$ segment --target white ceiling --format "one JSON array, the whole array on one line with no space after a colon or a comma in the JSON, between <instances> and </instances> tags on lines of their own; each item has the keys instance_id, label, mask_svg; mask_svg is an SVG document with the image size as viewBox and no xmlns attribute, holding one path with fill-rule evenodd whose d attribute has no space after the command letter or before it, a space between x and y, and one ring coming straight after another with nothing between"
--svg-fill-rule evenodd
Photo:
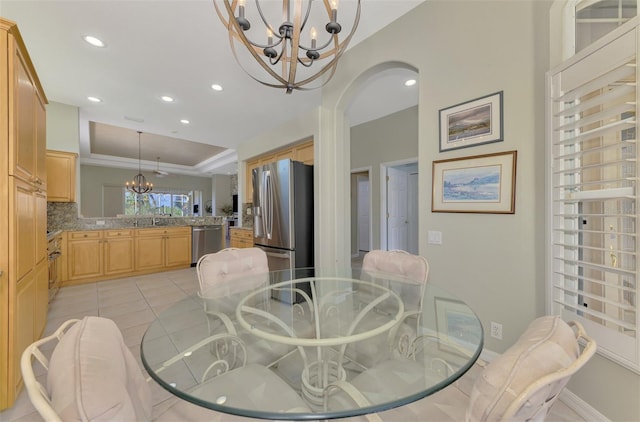
<instances>
[{"instance_id":1,"label":"white ceiling","mask_svg":"<svg viewBox=\"0 0 640 422\"><path fill-rule=\"evenodd\" d=\"M80 119L80 154L82 163L130 168L138 167L137 131L141 131L143 168L155 169L160 156L160 167L171 172L197 175L236 173L235 148L241 143L320 105L320 91L297 91L290 95L280 90L264 87L247 76L236 63L231 52L228 36L216 13L211 0L95 0L73 1L51 0L0 0L0 16L16 21L49 100L78 107ZM366 91L355 100L349 110L349 121L358 124L417 104L417 88L406 88L402 84L412 72L388 71L371 79ZM425 0L363 0L360 23L350 46L355 45ZM85 43L81 37L88 34L100 37L107 47L99 49ZM340 8L352 8L355 0L341 0ZM159 100L162 94L176 98L172 104ZM210 87L214 82L224 86L223 92L215 92ZM103 102L96 104L87 100L87 95L101 98ZM190 125L180 124L180 119L189 119Z\"/></svg>"}]
</instances>

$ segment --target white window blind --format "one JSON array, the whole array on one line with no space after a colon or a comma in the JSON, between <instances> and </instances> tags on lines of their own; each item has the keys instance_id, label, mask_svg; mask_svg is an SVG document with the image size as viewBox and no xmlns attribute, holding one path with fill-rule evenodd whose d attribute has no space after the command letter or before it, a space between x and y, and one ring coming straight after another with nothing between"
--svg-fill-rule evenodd
<instances>
[{"instance_id":1,"label":"white window blind","mask_svg":"<svg viewBox=\"0 0 640 422\"><path fill-rule=\"evenodd\" d=\"M550 123L549 148L551 164L549 168L550 210L549 221L551 240L548 251L549 267L549 306L552 313L562 315L566 320L576 319L581 321L598 342L600 352L635 370L640 370L637 300L637 257L639 228L637 222L638 161L636 112L637 106L636 29L632 28L609 38L589 54L571 61L548 74L548 119Z\"/></svg>"}]
</instances>

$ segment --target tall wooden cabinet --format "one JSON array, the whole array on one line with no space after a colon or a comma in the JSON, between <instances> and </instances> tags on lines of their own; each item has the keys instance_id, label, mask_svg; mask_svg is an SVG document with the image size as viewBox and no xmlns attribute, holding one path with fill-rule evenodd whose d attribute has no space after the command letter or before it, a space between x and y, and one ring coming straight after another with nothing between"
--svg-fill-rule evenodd
<instances>
[{"instance_id":1,"label":"tall wooden cabinet","mask_svg":"<svg viewBox=\"0 0 640 422\"><path fill-rule=\"evenodd\" d=\"M22 39L15 23L0 18L0 52L3 56L0 62L0 134L0 410L12 406L18 393L23 386L19 363L21 354L26 346L41 336L46 322L47 304L45 297L47 280L46 197L47 182L45 158L46 144L46 98Z\"/></svg>"}]
</instances>

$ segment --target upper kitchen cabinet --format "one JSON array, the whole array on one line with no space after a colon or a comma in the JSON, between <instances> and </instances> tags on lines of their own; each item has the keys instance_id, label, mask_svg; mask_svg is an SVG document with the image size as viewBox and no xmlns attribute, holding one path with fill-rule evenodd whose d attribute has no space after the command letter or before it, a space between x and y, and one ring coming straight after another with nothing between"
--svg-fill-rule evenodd
<instances>
[{"instance_id":1,"label":"upper kitchen cabinet","mask_svg":"<svg viewBox=\"0 0 640 422\"><path fill-rule=\"evenodd\" d=\"M46 139L46 116L45 105L47 101L26 49L22 48L23 42L18 32L13 30L7 40L8 48L8 67L9 101L13 100L10 105L8 118L9 136L16 140L9 143L9 174L18 177L42 190L46 190L46 167L45 163Z\"/></svg>"},{"instance_id":2,"label":"upper kitchen cabinet","mask_svg":"<svg viewBox=\"0 0 640 422\"><path fill-rule=\"evenodd\" d=\"M313 140L309 140L290 146L284 147L275 151L258 156L246 162L245 193L245 200L253 203L252 170L265 164L284 159L290 159L312 165L314 164L314 144Z\"/></svg>"},{"instance_id":3,"label":"upper kitchen cabinet","mask_svg":"<svg viewBox=\"0 0 640 422\"><path fill-rule=\"evenodd\" d=\"M23 385L19 364L21 354L26 346L40 337L46 324L47 304L44 293L47 284L46 221L46 106L47 101L23 41L15 23L0 18L0 87L0 149L0 237L0 332L0 410L12 406Z\"/></svg>"},{"instance_id":4,"label":"upper kitchen cabinet","mask_svg":"<svg viewBox=\"0 0 640 422\"><path fill-rule=\"evenodd\" d=\"M47 150L46 155L47 191L47 202L76 202L76 167L77 153Z\"/></svg>"}]
</instances>

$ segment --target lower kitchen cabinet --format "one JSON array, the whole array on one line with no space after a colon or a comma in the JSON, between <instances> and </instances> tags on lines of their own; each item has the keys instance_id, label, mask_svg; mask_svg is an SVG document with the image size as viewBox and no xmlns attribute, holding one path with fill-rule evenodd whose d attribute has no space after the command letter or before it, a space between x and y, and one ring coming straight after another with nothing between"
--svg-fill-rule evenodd
<instances>
[{"instance_id":1,"label":"lower kitchen cabinet","mask_svg":"<svg viewBox=\"0 0 640 422\"><path fill-rule=\"evenodd\" d=\"M68 233L67 242L67 269L68 279L71 281L82 279L89 279L99 277L103 275L102 240L102 231L97 230L95 231L76 231Z\"/></svg>"},{"instance_id":2,"label":"lower kitchen cabinet","mask_svg":"<svg viewBox=\"0 0 640 422\"><path fill-rule=\"evenodd\" d=\"M103 233L103 257L104 261L103 266L104 275L110 276L125 273L130 273L135 270L134 261L134 241L133 230L105 230Z\"/></svg>"},{"instance_id":3,"label":"lower kitchen cabinet","mask_svg":"<svg viewBox=\"0 0 640 422\"><path fill-rule=\"evenodd\" d=\"M183 267L191 264L191 227L174 227L170 228L162 228L136 229L135 258L135 268L137 271L160 270Z\"/></svg>"},{"instance_id":4,"label":"lower kitchen cabinet","mask_svg":"<svg viewBox=\"0 0 640 422\"><path fill-rule=\"evenodd\" d=\"M74 231L66 232L62 262L66 262L66 272L62 280L67 285L139 274L144 274L180 268L189 267L191 263L191 226L181 226L179 227L160 227L136 229L117 229Z\"/></svg>"},{"instance_id":5,"label":"lower kitchen cabinet","mask_svg":"<svg viewBox=\"0 0 640 422\"><path fill-rule=\"evenodd\" d=\"M235 248L246 248L253 247L253 230L250 229L232 228L230 230L230 247Z\"/></svg>"},{"instance_id":6,"label":"lower kitchen cabinet","mask_svg":"<svg viewBox=\"0 0 640 422\"><path fill-rule=\"evenodd\" d=\"M165 265L172 268L191 264L192 256L192 250L191 227L181 228L171 229L174 231L166 238L165 245Z\"/></svg>"}]
</instances>

